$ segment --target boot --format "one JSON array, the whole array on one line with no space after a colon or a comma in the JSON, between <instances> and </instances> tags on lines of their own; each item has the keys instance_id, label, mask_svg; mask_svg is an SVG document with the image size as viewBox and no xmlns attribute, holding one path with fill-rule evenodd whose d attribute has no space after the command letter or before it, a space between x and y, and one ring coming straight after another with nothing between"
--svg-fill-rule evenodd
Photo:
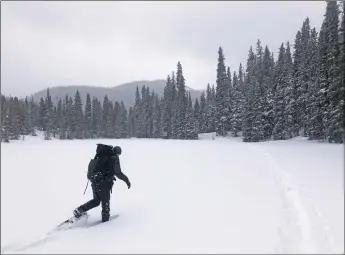
<instances>
[{"instance_id":1,"label":"boot","mask_svg":"<svg viewBox=\"0 0 345 255\"><path fill-rule=\"evenodd\" d=\"M105 222L109 221L109 217L110 217L109 213L106 214L102 213L102 223Z\"/></svg>"},{"instance_id":2,"label":"boot","mask_svg":"<svg viewBox=\"0 0 345 255\"><path fill-rule=\"evenodd\" d=\"M107 202L102 202L102 222L104 222L108 221L110 216L110 212L109 201L105 201Z\"/></svg>"},{"instance_id":3,"label":"boot","mask_svg":"<svg viewBox=\"0 0 345 255\"><path fill-rule=\"evenodd\" d=\"M73 213L76 218L80 218L84 213L84 212L81 207L76 208L73 212Z\"/></svg>"}]
</instances>

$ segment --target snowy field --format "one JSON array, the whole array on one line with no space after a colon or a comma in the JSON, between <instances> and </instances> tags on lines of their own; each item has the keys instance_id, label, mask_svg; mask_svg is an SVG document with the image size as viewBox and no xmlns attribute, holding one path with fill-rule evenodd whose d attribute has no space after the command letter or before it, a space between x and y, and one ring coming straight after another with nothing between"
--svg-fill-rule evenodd
<instances>
[{"instance_id":1,"label":"snowy field","mask_svg":"<svg viewBox=\"0 0 345 255\"><path fill-rule=\"evenodd\" d=\"M344 253L344 188L343 183L344 145L312 142L300 139L249 144L233 138L212 140L212 135L202 135L199 141L152 140L148 139L64 141L42 141L40 137L27 137L25 141L14 141L9 144L1 144L1 253L7 253L293 253ZM91 223L100 219L101 207L89 211L88 221L84 225L48 236L43 235L72 215L72 210L93 197L90 185L84 196L87 166L98 142L121 146L123 150L121 161L122 170L130 179L132 187L128 190L124 182L118 180L114 185L111 203L111 214L120 214L118 218L103 224L87 227Z\"/></svg>"}]
</instances>

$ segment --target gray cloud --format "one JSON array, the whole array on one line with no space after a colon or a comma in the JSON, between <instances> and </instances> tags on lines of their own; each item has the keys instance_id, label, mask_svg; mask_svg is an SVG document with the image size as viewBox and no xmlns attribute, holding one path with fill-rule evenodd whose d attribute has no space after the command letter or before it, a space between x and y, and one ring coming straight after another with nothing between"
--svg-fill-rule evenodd
<instances>
[{"instance_id":1,"label":"gray cloud","mask_svg":"<svg viewBox=\"0 0 345 255\"><path fill-rule=\"evenodd\" d=\"M239 62L245 63L250 46L255 46L257 39L261 39L263 45L267 45L276 54L281 43L289 40L292 44L297 31L306 17L310 18L312 26L319 30L325 9L325 3L316 1L276 2L160 2L99 2L95 1L83 2L21 2L1 2L1 85L2 93L23 96L51 86L70 84L112 86L135 80L164 78L176 69L177 60L182 62L187 85L197 89L204 89L208 83L215 84L218 46L223 46L227 64L233 71L238 69Z\"/></svg>"}]
</instances>

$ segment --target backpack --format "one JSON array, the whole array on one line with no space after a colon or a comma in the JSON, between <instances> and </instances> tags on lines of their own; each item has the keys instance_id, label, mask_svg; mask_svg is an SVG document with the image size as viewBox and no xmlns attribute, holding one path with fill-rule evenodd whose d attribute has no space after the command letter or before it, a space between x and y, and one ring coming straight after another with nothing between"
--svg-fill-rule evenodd
<instances>
[{"instance_id":1,"label":"backpack","mask_svg":"<svg viewBox=\"0 0 345 255\"><path fill-rule=\"evenodd\" d=\"M112 146L101 144L97 144L96 154L95 158L90 160L88 167L87 178L92 181L94 181L95 180L97 176L101 176L105 174L107 170L108 162L109 159L111 155L109 154L110 150L111 152Z\"/></svg>"}]
</instances>

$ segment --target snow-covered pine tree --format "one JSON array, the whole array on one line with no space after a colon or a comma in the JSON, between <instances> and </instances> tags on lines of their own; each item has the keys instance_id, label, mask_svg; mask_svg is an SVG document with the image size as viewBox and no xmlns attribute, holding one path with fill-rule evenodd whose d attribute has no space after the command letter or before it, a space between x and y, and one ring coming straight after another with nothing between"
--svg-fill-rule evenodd
<instances>
[{"instance_id":1,"label":"snow-covered pine tree","mask_svg":"<svg viewBox=\"0 0 345 255\"><path fill-rule=\"evenodd\" d=\"M169 75L168 75L165 88L164 89L163 95L162 116L162 138L166 139L170 139L172 136L172 115L173 99L172 101L173 93L173 89L171 80Z\"/></svg>"},{"instance_id":2,"label":"snow-covered pine tree","mask_svg":"<svg viewBox=\"0 0 345 255\"><path fill-rule=\"evenodd\" d=\"M147 130L148 130L147 137L152 138L153 136L153 116L154 98L154 91L151 92L151 94L148 86L146 91L147 95Z\"/></svg>"},{"instance_id":3,"label":"snow-covered pine tree","mask_svg":"<svg viewBox=\"0 0 345 255\"><path fill-rule=\"evenodd\" d=\"M120 106L118 102L116 100L115 103L112 102L108 99L109 100L107 104L108 110L107 108L108 113L106 121L106 125L105 128L106 128L105 132L106 138L120 138L121 136L120 114Z\"/></svg>"},{"instance_id":4,"label":"snow-covered pine tree","mask_svg":"<svg viewBox=\"0 0 345 255\"><path fill-rule=\"evenodd\" d=\"M12 140L17 140L20 138L19 127L18 111L19 107L18 102L18 98L16 97L10 97L9 101L8 112L8 116L9 116L7 125L5 126L8 126L9 135L9 139Z\"/></svg>"},{"instance_id":5,"label":"snow-covered pine tree","mask_svg":"<svg viewBox=\"0 0 345 255\"><path fill-rule=\"evenodd\" d=\"M39 107L38 122L38 126L41 131L44 131L46 128L46 120L45 116L46 108L45 102L43 98L43 97L40 98Z\"/></svg>"},{"instance_id":6,"label":"snow-covered pine tree","mask_svg":"<svg viewBox=\"0 0 345 255\"><path fill-rule=\"evenodd\" d=\"M214 87L214 85L210 86L210 84L207 85L206 94L206 102L204 114L203 119L204 119L205 127L205 131L206 133L215 132L215 128L216 106L215 97L216 99L216 93Z\"/></svg>"},{"instance_id":7,"label":"snow-covered pine tree","mask_svg":"<svg viewBox=\"0 0 345 255\"><path fill-rule=\"evenodd\" d=\"M135 97L135 102L133 110L134 116L134 124L133 128L134 132L134 137L140 138L140 132L142 125L140 115L141 117L141 110L142 112L141 105L141 99L138 85L136 88Z\"/></svg>"},{"instance_id":8,"label":"snow-covered pine tree","mask_svg":"<svg viewBox=\"0 0 345 255\"><path fill-rule=\"evenodd\" d=\"M4 142L9 143L9 136L10 122L10 118L9 113L10 115L9 108L9 101L5 96L1 95L1 142Z\"/></svg>"},{"instance_id":9,"label":"snow-covered pine tree","mask_svg":"<svg viewBox=\"0 0 345 255\"><path fill-rule=\"evenodd\" d=\"M128 129L128 137L130 138L135 137L135 128L134 130L135 122L135 116L134 112L133 107L129 107L128 119L127 123Z\"/></svg>"},{"instance_id":10,"label":"snow-covered pine tree","mask_svg":"<svg viewBox=\"0 0 345 255\"><path fill-rule=\"evenodd\" d=\"M63 124L64 126L64 122L63 105L62 100L63 99L59 98L57 104L56 116L57 134L60 140L61 139L65 139L64 135Z\"/></svg>"},{"instance_id":11,"label":"snow-covered pine tree","mask_svg":"<svg viewBox=\"0 0 345 255\"><path fill-rule=\"evenodd\" d=\"M98 138L102 137L102 115L103 111L101 103L96 97L93 97L92 102L92 134L93 138Z\"/></svg>"},{"instance_id":12,"label":"snow-covered pine tree","mask_svg":"<svg viewBox=\"0 0 345 255\"><path fill-rule=\"evenodd\" d=\"M248 55L246 75L245 82L245 92L244 111L242 127L243 142L251 142L253 141L254 129L254 120L255 116L253 111L254 107L255 97L255 76L256 58L253 51L252 47L250 47L249 53Z\"/></svg>"},{"instance_id":13,"label":"snow-covered pine tree","mask_svg":"<svg viewBox=\"0 0 345 255\"><path fill-rule=\"evenodd\" d=\"M265 116L264 114L265 112L264 105L265 107L265 90L263 82L264 82L263 69L263 60L264 54L263 49L261 45L261 41L258 39L256 46L255 64L253 72L254 79L252 85L254 86L250 89L253 89L253 102L252 107L253 121L252 128L253 128L251 141L255 142L262 141L264 138Z\"/></svg>"},{"instance_id":14,"label":"snow-covered pine tree","mask_svg":"<svg viewBox=\"0 0 345 255\"><path fill-rule=\"evenodd\" d=\"M30 107L30 116L32 125L31 134L32 136L36 136L36 130L38 127L38 111L39 107L38 106L35 102L33 96L32 96L29 103Z\"/></svg>"},{"instance_id":15,"label":"snow-covered pine tree","mask_svg":"<svg viewBox=\"0 0 345 255\"><path fill-rule=\"evenodd\" d=\"M313 140L324 140L324 135L322 106L323 100L323 94L320 88L320 79L319 72L318 67L319 69L318 50L317 33L315 27L311 32L311 41L309 46L310 48L309 53L310 51L310 65L309 69L310 75L309 75L311 79L309 80L308 89L307 111L308 113L308 139Z\"/></svg>"},{"instance_id":16,"label":"snow-covered pine tree","mask_svg":"<svg viewBox=\"0 0 345 255\"><path fill-rule=\"evenodd\" d=\"M24 104L24 122L25 120L24 127L24 135L27 135L31 134L32 130L32 121L30 109L30 105L27 97L25 97Z\"/></svg>"},{"instance_id":17,"label":"snow-covered pine tree","mask_svg":"<svg viewBox=\"0 0 345 255\"><path fill-rule=\"evenodd\" d=\"M154 104L152 117L153 121L153 138L160 138L161 136L162 131L161 118L162 120L161 112L161 108L160 101L157 94L154 94ZM169 121L170 123L170 118Z\"/></svg>"},{"instance_id":18,"label":"snow-covered pine tree","mask_svg":"<svg viewBox=\"0 0 345 255\"><path fill-rule=\"evenodd\" d=\"M284 130L284 135L285 139L291 139L294 135L295 122L297 115L296 108L297 110L295 97L296 93L293 79L293 64L291 54L289 41L287 44L284 56L284 71L283 75L284 79L284 104L285 108L284 115L285 120L284 121L285 125Z\"/></svg>"},{"instance_id":19,"label":"snow-covered pine tree","mask_svg":"<svg viewBox=\"0 0 345 255\"><path fill-rule=\"evenodd\" d=\"M145 136L145 114L145 90L146 92L145 86L142 86L141 91L141 95L137 108L136 106L137 122L136 120L137 126L137 137L140 138L144 138Z\"/></svg>"},{"instance_id":20,"label":"snow-covered pine tree","mask_svg":"<svg viewBox=\"0 0 345 255\"><path fill-rule=\"evenodd\" d=\"M227 125L226 123L227 128L227 132L229 132L232 130L231 121L233 113L233 87L231 73L229 65L227 68L227 88L228 92L226 97L225 98L225 104L227 108L227 114L228 112L227 121Z\"/></svg>"},{"instance_id":21,"label":"snow-covered pine tree","mask_svg":"<svg viewBox=\"0 0 345 255\"><path fill-rule=\"evenodd\" d=\"M120 122L121 132L120 137L123 138L127 138L128 136L128 128L127 130L128 122L127 124L128 118L128 114L124 104L122 100L120 103Z\"/></svg>"},{"instance_id":22,"label":"snow-covered pine tree","mask_svg":"<svg viewBox=\"0 0 345 255\"><path fill-rule=\"evenodd\" d=\"M85 111L85 132L84 137L88 139L93 138L94 138L92 132L92 112L91 97L89 93L88 92L86 96Z\"/></svg>"},{"instance_id":23,"label":"snow-covered pine tree","mask_svg":"<svg viewBox=\"0 0 345 255\"><path fill-rule=\"evenodd\" d=\"M200 116L199 129L199 133L205 133L207 129L206 114L206 102L205 93L203 90L200 97Z\"/></svg>"},{"instance_id":24,"label":"snow-covered pine tree","mask_svg":"<svg viewBox=\"0 0 345 255\"><path fill-rule=\"evenodd\" d=\"M200 106L198 98L195 99L193 114L194 112L194 117L196 124L197 133L199 133L200 132L202 119Z\"/></svg>"},{"instance_id":25,"label":"snow-covered pine tree","mask_svg":"<svg viewBox=\"0 0 345 255\"><path fill-rule=\"evenodd\" d=\"M60 130L59 139L67 139L68 121L68 97L67 94L62 102L62 110L61 123Z\"/></svg>"},{"instance_id":26,"label":"snow-covered pine tree","mask_svg":"<svg viewBox=\"0 0 345 255\"><path fill-rule=\"evenodd\" d=\"M229 97L229 86L227 74L225 65L224 61L225 59L222 48L219 46L218 55L217 75L216 86L216 96L215 100L216 108L215 125L216 131L216 135L225 136L227 133L229 127L228 126L229 120L228 122L229 114L229 107L228 103L230 102Z\"/></svg>"},{"instance_id":27,"label":"snow-covered pine tree","mask_svg":"<svg viewBox=\"0 0 345 255\"><path fill-rule=\"evenodd\" d=\"M210 127L211 132L215 132L216 130L215 122L216 114L216 109L217 111L216 104L216 90L214 84L213 84L211 88L211 97L210 112L210 118L209 116L210 122L209 121Z\"/></svg>"},{"instance_id":28,"label":"snow-covered pine tree","mask_svg":"<svg viewBox=\"0 0 345 255\"><path fill-rule=\"evenodd\" d=\"M122 121L121 123L122 117L122 109L121 104L117 101L115 101L115 103L113 113L114 123L113 121L114 129L114 134L115 138L121 138L122 128Z\"/></svg>"},{"instance_id":29,"label":"snow-covered pine tree","mask_svg":"<svg viewBox=\"0 0 345 255\"><path fill-rule=\"evenodd\" d=\"M196 128L195 123L196 125L196 122L194 118L192 102L191 97L189 91L187 94L187 100L188 102L186 116L186 134L185 139L190 140L196 139L197 135Z\"/></svg>"},{"instance_id":30,"label":"snow-covered pine tree","mask_svg":"<svg viewBox=\"0 0 345 255\"><path fill-rule=\"evenodd\" d=\"M51 138L52 133L53 129L53 122L52 118L53 106L50 93L48 87L47 92L47 94L45 100L45 107L44 118L45 126L44 139L46 140L50 140Z\"/></svg>"},{"instance_id":31,"label":"snow-covered pine tree","mask_svg":"<svg viewBox=\"0 0 345 255\"><path fill-rule=\"evenodd\" d=\"M112 129L113 127L111 122L109 122L111 112L109 108L110 108L109 100L107 95L105 95L103 101L103 103L102 110L103 108L102 115L101 137L106 138L108 138L108 126Z\"/></svg>"},{"instance_id":32,"label":"snow-covered pine tree","mask_svg":"<svg viewBox=\"0 0 345 255\"><path fill-rule=\"evenodd\" d=\"M268 46L265 47L265 48L263 60L263 81L265 94L264 99L264 140L268 140L271 138L274 125L274 119L273 104L274 100L273 81L272 83L273 76L274 60L272 55L269 50Z\"/></svg>"},{"instance_id":33,"label":"snow-covered pine tree","mask_svg":"<svg viewBox=\"0 0 345 255\"><path fill-rule=\"evenodd\" d=\"M308 59L308 47L310 40L310 23L309 18L307 18L303 23L301 30L300 37L301 35L300 42L300 64L298 67L298 75L297 77L298 81L295 85L296 95L297 117L296 123L299 128L299 130L303 130L303 136L307 136L307 118L306 105L307 97L306 99L308 89L307 85L310 78L308 75L308 70L309 66ZM297 135L299 134L294 134Z\"/></svg>"},{"instance_id":34,"label":"snow-covered pine tree","mask_svg":"<svg viewBox=\"0 0 345 255\"><path fill-rule=\"evenodd\" d=\"M84 138L85 128L83 111L82 106L82 102L79 91L77 90L75 94L74 101L74 107L73 111L74 119L74 123L75 131L74 138L78 139L82 139Z\"/></svg>"},{"instance_id":35,"label":"snow-covered pine tree","mask_svg":"<svg viewBox=\"0 0 345 255\"><path fill-rule=\"evenodd\" d=\"M326 40L327 44L326 49L327 54L326 58L327 70L327 81L328 83L326 87L326 105L328 109L325 115L324 120L326 130L326 137L329 142L343 143L344 133L344 90L343 83L341 79L341 73L340 66L344 64L341 63L340 45L339 22L339 7L336 1L332 2L327 2L325 21L325 31L327 35Z\"/></svg>"},{"instance_id":36,"label":"snow-covered pine tree","mask_svg":"<svg viewBox=\"0 0 345 255\"><path fill-rule=\"evenodd\" d=\"M233 79L232 86L233 84L232 103L232 110L231 127L232 135L236 137L240 134L239 133L242 129L242 124L243 106L244 102L243 93L243 78L239 79L236 72L234 71L233 75ZM242 77L242 65L240 65L239 69L239 73L240 73Z\"/></svg>"},{"instance_id":37,"label":"snow-covered pine tree","mask_svg":"<svg viewBox=\"0 0 345 255\"><path fill-rule=\"evenodd\" d=\"M170 101L171 103L171 111L170 109L171 117L171 137L176 139L177 137L177 133L178 129L177 124L177 93L176 78L175 73L173 70L171 77L171 91L172 89Z\"/></svg>"},{"instance_id":38,"label":"snow-covered pine tree","mask_svg":"<svg viewBox=\"0 0 345 255\"><path fill-rule=\"evenodd\" d=\"M322 98L321 102L322 108L322 117L324 138L331 142L334 140L332 132L332 118L334 113L333 109L334 91L331 87L336 88L339 81L339 64L338 59L339 55L338 26L338 7L337 2L327 2L325 18L324 18L319 35L318 52L319 56L318 71L318 77L320 90L322 94Z\"/></svg>"},{"instance_id":39,"label":"snow-covered pine tree","mask_svg":"<svg viewBox=\"0 0 345 255\"><path fill-rule=\"evenodd\" d=\"M343 0L342 5L342 19L340 31L340 67L339 65L340 71L340 84L341 82L340 88L339 95L340 93L340 98L342 98L339 103L339 109L340 107L342 113L340 121L340 127L342 127L342 132L341 130L342 136L342 142L345 143L345 101L345 71L345 3Z\"/></svg>"},{"instance_id":40,"label":"snow-covered pine tree","mask_svg":"<svg viewBox=\"0 0 345 255\"><path fill-rule=\"evenodd\" d=\"M144 130L143 128L144 138L150 138L150 125L151 121L150 116L151 118L150 107L150 92L149 87L146 87L146 85L143 91L142 102L143 100L143 110L144 108L143 116Z\"/></svg>"},{"instance_id":41,"label":"snow-covered pine tree","mask_svg":"<svg viewBox=\"0 0 345 255\"><path fill-rule=\"evenodd\" d=\"M285 48L282 42L279 52L279 54L274 73L274 85L275 89L273 109L274 113L274 117L273 140L285 140L285 127L286 123L285 118L285 99L284 101L285 93L285 84L286 84L284 75L285 67Z\"/></svg>"},{"instance_id":42,"label":"snow-covered pine tree","mask_svg":"<svg viewBox=\"0 0 345 255\"><path fill-rule=\"evenodd\" d=\"M67 100L66 113L67 116L66 117L67 123L66 128L67 126L66 138L70 140L72 140L76 137L74 137L75 133L75 129L74 112L74 102L72 97L71 96L67 96Z\"/></svg>"},{"instance_id":43,"label":"snow-covered pine tree","mask_svg":"<svg viewBox=\"0 0 345 255\"><path fill-rule=\"evenodd\" d=\"M177 109L176 113L177 123L176 123L178 128L177 137L179 139L185 139L186 135L186 118L187 104L188 104L187 100L185 84L185 80L183 74L182 66L180 62L178 62L177 67L176 79L177 93Z\"/></svg>"}]
</instances>

